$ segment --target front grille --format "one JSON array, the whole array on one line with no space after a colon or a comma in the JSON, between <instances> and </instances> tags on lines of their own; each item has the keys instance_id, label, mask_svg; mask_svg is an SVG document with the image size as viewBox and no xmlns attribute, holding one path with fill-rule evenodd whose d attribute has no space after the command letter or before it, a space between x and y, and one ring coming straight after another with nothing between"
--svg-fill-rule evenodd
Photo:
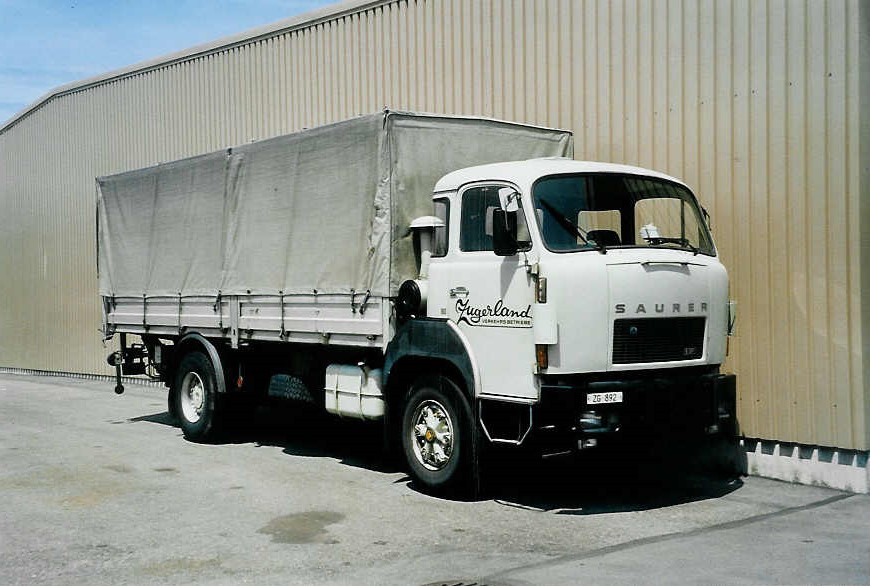
<instances>
[{"instance_id":1,"label":"front grille","mask_svg":"<svg viewBox=\"0 0 870 586\"><path fill-rule=\"evenodd\" d=\"M702 358L705 327L705 317L672 317L670 318L650 318L618 319L614 321L613 346L613 364L628 364L693 360Z\"/></svg>"}]
</instances>

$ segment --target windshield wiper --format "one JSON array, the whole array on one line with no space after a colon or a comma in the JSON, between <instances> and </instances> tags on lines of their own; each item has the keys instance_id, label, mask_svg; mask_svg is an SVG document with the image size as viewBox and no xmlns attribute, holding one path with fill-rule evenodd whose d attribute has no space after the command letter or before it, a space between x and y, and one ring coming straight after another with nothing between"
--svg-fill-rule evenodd
<instances>
[{"instance_id":1,"label":"windshield wiper","mask_svg":"<svg viewBox=\"0 0 870 586\"><path fill-rule=\"evenodd\" d=\"M699 249L691 244L687 238L679 237L666 237L657 236L645 238L649 245L672 244L677 244L692 251L695 256L699 253Z\"/></svg>"},{"instance_id":2,"label":"windshield wiper","mask_svg":"<svg viewBox=\"0 0 870 586\"><path fill-rule=\"evenodd\" d=\"M553 217L560 226L570 234L579 237L587 245L591 244L585 232L582 230L568 218L561 213L548 202L544 199L540 197L539 201L542 205ZM592 243L602 254L606 254L606 249L604 245L593 240Z\"/></svg>"}]
</instances>

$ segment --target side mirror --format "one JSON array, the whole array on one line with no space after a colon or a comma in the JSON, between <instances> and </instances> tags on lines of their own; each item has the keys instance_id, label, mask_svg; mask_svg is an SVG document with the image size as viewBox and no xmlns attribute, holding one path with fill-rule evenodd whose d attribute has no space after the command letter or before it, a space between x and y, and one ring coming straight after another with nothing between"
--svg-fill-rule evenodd
<instances>
[{"instance_id":1,"label":"side mirror","mask_svg":"<svg viewBox=\"0 0 870 586\"><path fill-rule=\"evenodd\" d=\"M435 238L436 230L445 226L444 221L437 217L433 216L425 216L414 219L409 226L415 238L415 251L418 273L420 279L426 279L428 274L428 267L435 243Z\"/></svg>"},{"instance_id":2,"label":"side mirror","mask_svg":"<svg viewBox=\"0 0 870 586\"><path fill-rule=\"evenodd\" d=\"M517 230L517 211L507 211L503 209L495 209L493 212L493 250L497 256L512 256L518 253Z\"/></svg>"}]
</instances>

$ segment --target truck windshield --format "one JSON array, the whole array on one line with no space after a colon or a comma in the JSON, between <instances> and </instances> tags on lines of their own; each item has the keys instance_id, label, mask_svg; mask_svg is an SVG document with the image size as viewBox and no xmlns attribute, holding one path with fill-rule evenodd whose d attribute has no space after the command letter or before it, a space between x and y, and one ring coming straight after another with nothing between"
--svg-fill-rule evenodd
<instances>
[{"instance_id":1,"label":"truck windshield","mask_svg":"<svg viewBox=\"0 0 870 586\"><path fill-rule=\"evenodd\" d=\"M661 179L621 173L600 173L596 174L562 175L545 177L537 181L533 188L533 198L538 224L545 246L553 252L569 252L591 250L604 250L615 247L664 247L679 248L708 255L715 255L711 238L694 197L685 186Z\"/></svg>"}]
</instances>

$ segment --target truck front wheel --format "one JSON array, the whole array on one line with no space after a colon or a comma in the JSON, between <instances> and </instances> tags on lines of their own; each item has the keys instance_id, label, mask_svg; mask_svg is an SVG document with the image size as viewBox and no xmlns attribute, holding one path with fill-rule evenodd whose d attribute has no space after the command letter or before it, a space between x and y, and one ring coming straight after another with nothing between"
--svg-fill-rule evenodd
<instances>
[{"instance_id":1,"label":"truck front wheel","mask_svg":"<svg viewBox=\"0 0 870 586\"><path fill-rule=\"evenodd\" d=\"M219 407L220 398L217 392L215 369L209 358L201 352L191 352L183 357L177 371L172 396L174 403L174 411L177 415L184 435L189 440L203 442L214 439L217 435L220 412Z\"/></svg>"},{"instance_id":2,"label":"truck front wheel","mask_svg":"<svg viewBox=\"0 0 870 586\"><path fill-rule=\"evenodd\" d=\"M433 492L463 492L471 475L471 411L466 400L458 387L447 377L440 375L420 377L411 387L405 404L402 422L402 444L411 475L423 488Z\"/></svg>"}]
</instances>

